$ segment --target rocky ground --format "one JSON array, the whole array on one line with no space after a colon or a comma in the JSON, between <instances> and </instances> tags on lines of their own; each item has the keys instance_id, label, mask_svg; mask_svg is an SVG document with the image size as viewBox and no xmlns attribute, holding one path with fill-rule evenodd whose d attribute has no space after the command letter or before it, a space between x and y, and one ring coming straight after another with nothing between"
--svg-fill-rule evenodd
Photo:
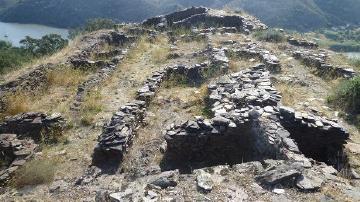
<instances>
[{"instance_id":1,"label":"rocky ground","mask_svg":"<svg viewBox=\"0 0 360 202\"><path fill-rule=\"evenodd\" d=\"M359 131L339 117L339 113L327 105L326 98L339 81L356 76L358 71L350 69L346 61L334 60L335 53L317 48L316 44L300 39L289 38L288 42L274 43L258 41L252 33L268 28L253 17L202 8L192 8L184 11L150 19L139 25L127 25L117 30L103 30L82 36L48 64L42 64L8 76L0 87L2 121L0 125L1 191L0 200L5 201L360 201L360 190Z\"/></svg>"}]
</instances>

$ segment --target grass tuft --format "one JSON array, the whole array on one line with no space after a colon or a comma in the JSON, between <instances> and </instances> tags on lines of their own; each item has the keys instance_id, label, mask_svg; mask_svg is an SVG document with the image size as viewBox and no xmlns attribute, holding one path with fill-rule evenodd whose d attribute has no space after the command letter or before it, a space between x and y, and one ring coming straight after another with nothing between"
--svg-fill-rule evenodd
<instances>
[{"instance_id":1,"label":"grass tuft","mask_svg":"<svg viewBox=\"0 0 360 202\"><path fill-rule=\"evenodd\" d=\"M95 116L103 110L103 106L101 102L101 94L99 90L96 90L87 95L87 96L81 108L81 124L85 126L89 126L93 124L95 119Z\"/></svg>"},{"instance_id":2,"label":"grass tuft","mask_svg":"<svg viewBox=\"0 0 360 202\"><path fill-rule=\"evenodd\" d=\"M282 32L276 29L270 29L266 30L258 31L254 33L254 37L258 39L256 40L263 41L277 43L284 42L286 39L285 34Z\"/></svg>"},{"instance_id":3,"label":"grass tuft","mask_svg":"<svg viewBox=\"0 0 360 202\"><path fill-rule=\"evenodd\" d=\"M27 163L16 172L11 184L16 188L21 188L30 185L34 185L47 184L52 182L53 181L56 169L56 162L53 160L46 159L42 159L40 160L34 160L30 161Z\"/></svg>"}]
</instances>

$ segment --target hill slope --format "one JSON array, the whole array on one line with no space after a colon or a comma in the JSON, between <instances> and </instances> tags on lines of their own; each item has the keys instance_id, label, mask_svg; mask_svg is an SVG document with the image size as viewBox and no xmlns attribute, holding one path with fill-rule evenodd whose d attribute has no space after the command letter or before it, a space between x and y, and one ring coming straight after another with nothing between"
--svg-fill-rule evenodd
<instances>
[{"instance_id":1,"label":"hill slope","mask_svg":"<svg viewBox=\"0 0 360 202\"><path fill-rule=\"evenodd\" d=\"M28 23L35 23L51 25L61 27L72 27L77 26L83 23L88 19L98 17L111 18L115 20L128 22L133 21L140 21L148 17L180 9L191 6L226 7L237 9L244 10L256 16L269 25L274 26L305 31L322 27L329 25L340 25L349 23L356 24L360 24L360 1L356 0L274 0L270 1L266 0L197 0L193 1L187 0L136 0L132 1L120 0L106 0L102 1L90 0L26 0L22 1L8 0L0 0L0 19L4 21Z\"/></svg>"}]
</instances>

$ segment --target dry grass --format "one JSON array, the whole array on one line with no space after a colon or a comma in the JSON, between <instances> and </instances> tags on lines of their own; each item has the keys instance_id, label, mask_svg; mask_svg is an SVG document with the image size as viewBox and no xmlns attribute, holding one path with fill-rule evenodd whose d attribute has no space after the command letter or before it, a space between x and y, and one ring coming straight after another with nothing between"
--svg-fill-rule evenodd
<instances>
[{"instance_id":1,"label":"dry grass","mask_svg":"<svg viewBox=\"0 0 360 202\"><path fill-rule=\"evenodd\" d=\"M101 101L102 99L102 97L100 91L97 89L87 95L83 104L82 103L81 112L81 124L85 126L88 126L93 124L95 120L95 116L103 110L103 106Z\"/></svg>"},{"instance_id":2,"label":"dry grass","mask_svg":"<svg viewBox=\"0 0 360 202\"><path fill-rule=\"evenodd\" d=\"M59 63L63 61L72 53L77 49L81 42L81 37L79 36L69 42L69 44L64 48L58 52L50 56L46 56L35 59L26 64L22 67L8 73L2 76L4 78L3 83L8 82L13 80L19 77L20 76L25 74L37 67L41 64L50 63Z\"/></svg>"},{"instance_id":3,"label":"dry grass","mask_svg":"<svg viewBox=\"0 0 360 202\"><path fill-rule=\"evenodd\" d=\"M0 118L4 118L5 116L14 115L25 112L29 111L31 108L31 100L30 97L32 96L24 92L18 92L16 93L7 95L5 99L5 104L6 108L4 112L2 113Z\"/></svg>"},{"instance_id":4,"label":"dry grass","mask_svg":"<svg viewBox=\"0 0 360 202\"><path fill-rule=\"evenodd\" d=\"M53 181L57 165L55 160L46 159L43 159L39 160L33 160L27 163L17 171L14 178L13 179L11 184L16 188L21 188L25 186L31 185L35 185L46 184L50 183Z\"/></svg>"},{"instance_id":5,"label":"dry grass","mask_svg":"<svg viewBox=\"0 0 360 202\"><path fill-rule=\"evenodd\" d=\"M256 58L252 59L254 60L248 59L242 59L234 58L230 58L229 63L229 68L231 71L232 72L237 72L245 69L250 68L255 65L261 62L260 61L258 58Z\"/></svg>"},{"instance_id":6,"label":"dry grass","mask_svg":"<svg viewBox=\"0 0 360 202\"><path fill-rule=\"evenodd\" d=\"M65 67L59 68L48 73L47 76L48 87L61 86L65 87L74 86L74 87L81 83L83 81L86 74L84 71L78 69L74 69L68 66L63 66Z\"/></svg>"},{"instance_id":7,"label":"dry grass","mask_svg":"<svg viewBox=\"0 0 360 202\"><path fill-rule=\"evenodd\" d=\"M297 103L298 102L302 100L305 100L303 96L302 97L301 89L296 87L297 86L293 85L278 83L279 84L275 84L275 88L281 93L282 97L282 104L286 105L284 106L289 106L294 107Z\"/></svg>"}]
</instances>

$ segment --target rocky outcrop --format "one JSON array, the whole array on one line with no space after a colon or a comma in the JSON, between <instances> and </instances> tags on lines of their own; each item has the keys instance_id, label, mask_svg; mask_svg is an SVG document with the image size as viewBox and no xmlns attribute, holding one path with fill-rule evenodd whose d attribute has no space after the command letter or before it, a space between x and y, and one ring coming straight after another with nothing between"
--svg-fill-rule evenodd
<instances>
[{"instance_id":1,"label":"rocky outcrop","mask_svg":"<svg viewBox=\"0 0 360 202\"><path fill-rule=\"evenodd\" d=\"M305 51L298 50L293 52L293 57L302 61L307 66L315 68L316 72L322 76L342 77L343 78L352 78L359 74L353 70L354 69L348 67L334 66L326 62L327 54L324 52L316 53L312 51L307 50Z\"/></svg>"},{"instance_id":2,"label":"rocky outcrop","mask_svg":"<svg viewBox=\"0 0 360 202\"><path fill-rule=\"evenodd\" d=\"M193 7L185 10L149 19L143 22L143 25L150 26L154 26L158 28L175 27L188 27L188 28L200 26L201 25L207 27L207 28L216 26L225 27L234 27L238 31L248 33L251 31L258 29L266 29L267 27L259 21L255 19L250 19L237 15L228 15L216 10L200 7Z\"/></svg>"},{"instance_id":3,"label":"rocky outcrop","mask_svg":"<svg viewBox=\"0 0 360 202\"><path fill-rule=\"evenodd\" d=\"M30 159L31 159L38 146L33 140L25 139L19 140L16 134L0 134L0 161L2 162L1 166L0 175L0 183L2 184L7 182L14 173Z\"/></svg>"},{"instance_id":4,"label":"rocky outcrop","mask_svg":"<svg viewBox=\"0 0 360 202\"><path fill-rule=\"evenodd\" d=\"M27 138L31 138L37 142L44 138L45 138L53 132L61 132L65 125L65 121L63 117L59 114L53 114L49 116L43 113L33 112L24 113L11 117L7 117L4 122L0 123L0 133L2 134L6 133L7 134L17 134L17 137L21 139Z\"/></svg>"}]
</instances>

